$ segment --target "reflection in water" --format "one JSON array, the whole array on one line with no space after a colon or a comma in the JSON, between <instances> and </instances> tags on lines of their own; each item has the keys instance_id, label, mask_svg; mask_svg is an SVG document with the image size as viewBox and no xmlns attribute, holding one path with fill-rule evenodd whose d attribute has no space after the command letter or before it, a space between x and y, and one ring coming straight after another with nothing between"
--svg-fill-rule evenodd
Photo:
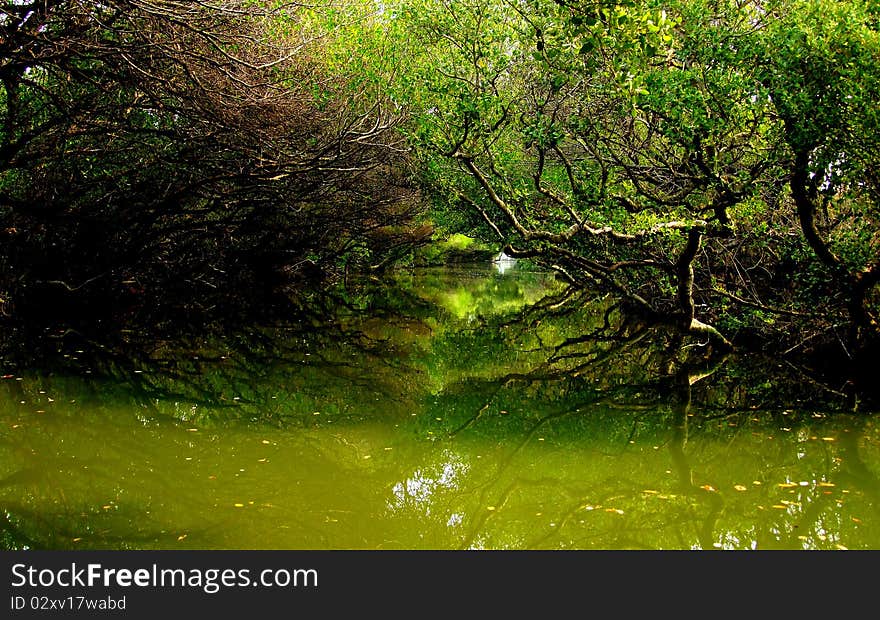
<instances>
[{"instance_id":1,"label":"reflection in water","mask_svg":"<svg viewBox=\"0 0 880 620\"><path fill-rule=\"evenodd\" d=\"M388 505L389 513L404 512L416 512L423 511L423 516L430 517L432 505L439 491L446 491L455 490L463 478L467 475L469 467L454 453L448 450L444 450L443 455L445 462L427 472L421 469L415 471L405 480L394 485L392 489L393 499ZM462 514L452 513L446 523L453 526L460 525L462 518Z\"/></svg>"},{"instance_id":2,"label":"reflection in water","mask_svg":"<svg viewBox=\"0 0 880 620\"><path fill-rule=\"evenodd\" d=\"M544 274L517 270L501 276L488 267L398 273L393 287L364 284L344 291L322 312L334 318L328 322L299 317L296 323L207 338L91 343L69 334L57 340L61 351L34 364L6 367L0 386L0 543L6 548L796 548L880 548L880 427L873 416L845 414L820 386L803 384L766 359L719 358L697 346L684 347L663 333L626 320L609 298L584 296L562 303L569 294Z\"/></svg>"},{"instance_id":3,"label":"reflection in water","mask_svg":"<svg viewBox=\"0 0 880 620\"><path fill-rule=\"evenodd\" d=\"M517 265L517 259L511 257L502 252L501 252L492 261L494 266L498 273L502 275L511 270Z\"/></svg>"}]
</instances>

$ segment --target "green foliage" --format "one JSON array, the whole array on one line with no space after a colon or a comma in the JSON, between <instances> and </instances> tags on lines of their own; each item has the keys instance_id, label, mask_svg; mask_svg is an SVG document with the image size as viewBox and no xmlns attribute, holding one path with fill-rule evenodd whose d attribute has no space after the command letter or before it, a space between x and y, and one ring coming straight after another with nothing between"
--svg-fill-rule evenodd
<instances>
[{"instance_id":1,"label":"green foliage","mask_svg":"<svg viewBox=\"0 0 880 620\"><path fill-rule=\"evenodd\" d=\"M746 324L758 313L710 293L716 285L742 292L760 306L823 302L836 314L846 303L852 278L838 278L809 255L812 242L797 219L789 187L801 151L808 152L819 228L850 274L870 270L880 256L878 213L878 37L876 8L869 3L780 0L768 3L679 0L664 3L510 2L487 0L403 0L389 10L395 26L384 34L403 36L396 49L404 54L407 70L387 86L407 107L409 122L405 127L420 184L435 206L433 216L439 225L512 247L567 272L582 283L635 292L663 315L673 309L681 277L670 272L685 246L677 227L707 221L707 237L694 270L696 303L708 317L740 312ZM653 229L665 231L626 245L586 231L584 226L626 234ZM760 310L764 325L778 324L780 317ZM744 286L742 263L757 260ZM652 263L652 267L616 268L614 264Z\"/></svg>"}]
</instances>

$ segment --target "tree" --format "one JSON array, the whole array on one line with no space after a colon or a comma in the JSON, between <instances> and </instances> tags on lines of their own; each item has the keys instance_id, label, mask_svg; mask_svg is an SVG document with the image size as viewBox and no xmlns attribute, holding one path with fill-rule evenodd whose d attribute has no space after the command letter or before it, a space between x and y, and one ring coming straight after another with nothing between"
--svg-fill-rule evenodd
<instances>
[{"instance_id":1,"label":"tree","mask_svg":"<svg viewBox=\"0 0 880 620\"><path fill-rule=\"evenodd\" d=\"M833 294L849 313L855 347L877 337L877 300L874 291L880 279L880 117L877 107L880 96L880 12L869 2L804 2L769 3L766 8L773 17L766 32L762 59L765 66L763 78L784 129L784 142L789 151L787 162L790 190L805 241L834 280Z\"/></svg>"},{"instance_id":2,"label":"tree","mask_svg":"<svg viewBox=\"0 0 880 620\"><path fill-rule=\"evenodd\" d=\"M599 285L622 295L642 311L673 321L691 333L706 334L725 347L730 344L718 330L698 318L694 293L694 264L706 236L724 238L733 233L729 208L758 190L768 167L759 155L767 122L764 112L749 107L755 95L755 80L712 67L726 51L723 43L733 35L715 27L717 15L709 11L672 14L658 7L541 2L522 4L477 4L439 3L440 19L432 15L421 23L427 40L437 46L446 38L455 37L450 52L441 51L430 63L426 80L439 99L424 121L418 137L448 162L446 180L461 184L455 199L477 211L513 256L540 258L580 284ZM716 37L715 48L708 50L695 43L707 35ZM492 6L510 16L493 21ZM456 169L469 175L465 182Z\"/></svg>"},{"instance_id":3,"label":"tree","mask_svg":"<svg viewBox=\"0 0 880 620\"><path fill-rule=\"evenodd\" d=\"M451 212L470 211L472 229L497 240L511 256L530 257L556 269L580 287L601 287L627 299L633 308L727 347L729 338L713 325L737 323L729 315L753 313L769 332L777 319L787 325L789 340L809 321L820 336L835 326L841 288L808 287L815 267L801 249L811 247L829 269L838 264L814 223L823 206L830 206L840 224L834 236L851 258L841 277L856 341L877 330L870 306L880 272L876 265L876 225L857 231L858 218L876 218L877 88L877 15L864 3L836 3L826 12L819 3L780 2L687 0L646 4L539 0L512 2L438 0L414 4L408 16L427 51L420 72L422 114L411 135L421 149L425 183Z\"/></svg>"},{"instance_id":4,"label":"tree","mask_svg":"<svg viewBox=\"0 0 880 620\"><path fill-rule=\"evenodd\" d=\"M417 208L411 191L398 175L399 137L394 131L398 116L378 93L365 91L351 76L322 65L320 38L302 23L302 11L295 3L199 2L41 0L4 3L0 16L2 140L0 146L0 230L5 230L0 262L3 288L19 316L47 309L47 301L62 294L95 310L100 299L116 310L132 304L147 310L161 305L194 309L228 301L244 288L250 298L278 283L336 269L344 262L384 250Z\"/></svg>"}]
</instances>

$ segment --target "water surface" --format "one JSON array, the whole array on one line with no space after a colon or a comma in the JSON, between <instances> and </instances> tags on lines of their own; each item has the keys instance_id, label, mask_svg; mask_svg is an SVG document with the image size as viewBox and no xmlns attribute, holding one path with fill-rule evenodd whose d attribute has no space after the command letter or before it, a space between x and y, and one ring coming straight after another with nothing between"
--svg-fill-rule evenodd
<instances>
[{"instance_id":1,"label":"water surface","mask_svg":"<svg viewBox=\"0 0 880 620\"><path fill-rule=\"evenodd\" d=\"M64 334L55 360L33 368L7 363L0 384L0 543L5 548L386 549L663 549L880 548L880 426L870 412L848 413L831 391L768 359L705 359L699 342L680 350L671 336L624 321L609 298L589 296L559 305L560 286L547 274L485 266L399 272L386 281L349 287L322 311L328 320L302 320L211 337L145 342L134 337L127 348L115 349Z\"/></svg>"}]
</instances>

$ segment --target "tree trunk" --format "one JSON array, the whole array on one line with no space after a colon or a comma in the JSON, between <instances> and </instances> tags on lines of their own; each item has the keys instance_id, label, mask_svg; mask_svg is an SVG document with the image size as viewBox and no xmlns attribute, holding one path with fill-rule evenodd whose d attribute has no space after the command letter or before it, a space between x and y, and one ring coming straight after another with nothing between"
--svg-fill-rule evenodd
<instances>
[{"instance_id":1,"label":"tree trunk","mask_svg":"<svg viewBox=\"0 0 880 620\"><path fill-rule=\"evenodd\" d=\"M695 304L693 298L693 291L694 277L693 262L700 248L703 232L702 227L694 226L688 230L688 240L676 264L676 272L678 281L677 298L678 304L681 311L682 327L687 332L707 336L714 341L723 349L729 350L733 348L731 342L713 326L702 322L695 318Z\"/></svg>"}]
</instances>

